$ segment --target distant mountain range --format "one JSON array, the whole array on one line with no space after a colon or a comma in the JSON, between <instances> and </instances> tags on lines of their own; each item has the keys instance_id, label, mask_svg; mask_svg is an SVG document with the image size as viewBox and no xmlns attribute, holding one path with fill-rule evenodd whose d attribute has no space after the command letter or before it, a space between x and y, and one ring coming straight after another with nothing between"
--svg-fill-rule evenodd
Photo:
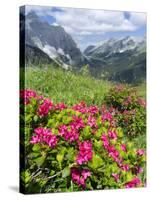
<instances>
[{"instance_id":1,"label":"distant mountain range","mask_svg":"<svg viewBox=\"0 0 150 200\"><path fill-rule=\"evenodd\" d=\"M94 46L90 46L85 49L84 54L89 62L90 67L92 68L92 72L94 76L106 77L110 80L117 81L122 81L130 83L139 81L145 79L146 73L146 39L144 38L137 40L137 38L131 37L124 37L126 38L116 39L112 38L98 45Z\"/></svg>"},{"instance_id":2,"label":"distant mountain range","mask_svg":"<svg viewBox=\"0 0 150 200\"><path fill-rule=\"evenodd\" d=\"M90 73L97 78L106 78L115 81L132 83L144 80L146 75L146 42L145 38L138 40L133 37L128 37L117 39L113 38L102 42L96 46L92 45L87 47L84 52L81 52L77 45L71 36L60 26L54 26L40 19L34 12L30 12L25 17L24 13L20 13L20 34L21 46L20 44L21 51L25 51L25 54L21 54L21 65L23 65L23 59L25 59L25 66L32 66L43 65L52 63L56 65L60 66L66 69L72 68L81 69L84 65L88 64L89 66Z\"/></svg>"}]
</instances>

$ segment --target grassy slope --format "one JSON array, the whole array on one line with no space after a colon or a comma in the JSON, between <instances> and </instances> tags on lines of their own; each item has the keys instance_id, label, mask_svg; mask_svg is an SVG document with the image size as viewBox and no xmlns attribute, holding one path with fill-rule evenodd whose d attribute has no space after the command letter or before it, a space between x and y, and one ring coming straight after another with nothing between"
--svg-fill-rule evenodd
<instances>
[{"instance_id":1,"label":"grassy slope","mask_svg":"<svg viewBox=\"0 0 150 200\"><path fill-rule=\"evenodd\" d=\"M146 82L143 82L142 84L137 87L138 94L145 99L146 99Z\"/></svg>"},{"instance_id":2,"label":"grassy slope","mask_svg":"<svg viewBox=\"0 0 150 200\"><path fill-rule=\"evenodd\" d=\"M77 74L75 74L69 71L65 71L65 73L63 69L49 67L48 69L32 68L26 68L25 75L26 73L26 80L25 87L28 88L36 90L38 93L50 98L55 102L64 102L69 105L71 105L83 100L89 105L92 104L101 105L101 103L105 95L108 92L109 88L113 85L110 82L101 80L97 80L91 77Z\"/></svg>"}]
</instances>

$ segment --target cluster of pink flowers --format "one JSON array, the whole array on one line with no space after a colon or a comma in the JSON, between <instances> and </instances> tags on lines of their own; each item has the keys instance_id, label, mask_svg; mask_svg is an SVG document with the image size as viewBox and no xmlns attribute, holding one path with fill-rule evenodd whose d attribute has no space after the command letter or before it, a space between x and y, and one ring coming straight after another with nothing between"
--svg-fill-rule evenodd
<instances>
[{"instance_id":1,"label":"cluster of pink flowers","mask_svg":"<svg viewBox=\"0 0 150 200\"><path fill-rule=\"evenodd\" d=\"M100 111L98 107L93 105L88 107L84 102L82 102L71 107L74 110L80 112L78 116L74 115L72 117L71 111L69 114L69 119L67 123L61 123L53 127L54 128L58 129L58 134L57 136L53 134L51 129L42 127L35 128L33 136L31 138L30 143L33 144L42 143L52 148L55 148L58 142L58 138L65 140L68 147L68 143L75 148L75 153L78 148L78 152L76 156L76 169L74 166L71 170L71 177L73 182L84 188L86 187L86 182L87 178L91 176L91 172L87 169L80 169L85 167L88 162L92 160L95 148L93 148L92 141L97 139L97 136L89 140L85 140L85 134L82 138L82 129L86 127L86 126L90 126L91 133L95 134L99 127L98 119L105 126L106 123L108 129L107 133L103 133L99 138L102 142L104 151L104 155L108 156L112 163L116 163L118 168L118 172L116 174L116 168L111 174L117 184L121 179L121 173L131 171L135 176L143 171L138 162L134 167L125 159L123 159L125 153L130 153L127 147L124 143L117 142L117 129L115 129L115 123L114 118L115 108L111 107L108 111L105 106L102 109L102 114L100 118L98 114ZM20 95L24 101L25 105L30 103L30 99L34 98L37 100L38 106L35 112L41 117L47 116L51 110L58 112L69 107L63 103L54 104L50 99L45 99L41 96L37 96L35 92L31 90L23 90ZM132 180L124 184L124 187L129 188L135 187L140 185L142 183L138 177L134 177ZM137 158L139 158L145 154L145 150L139 148L136 152ZM134 110L129 111L124 110L123 114L125 115L130 112L134 112ZM41 120L41 124L45 125L44 124L46 120ZM122 86L118 86L118 90L122 90ZM132 99L128 98L127 100L129 104ZM84 114L81 118L81 113ZM49 114L48 118L51 116ZM67 112L64 114L68 113L68 109ZM143 104L143 102L140 103Z\"/></svg>"},{"instance_id":2,"label":"cluster of pink flowers","mask_svg":"<svg viewBox=\"0 0 150 200\"><path fill-rule=\"evenodd\" d=\"M109 138L112 139L116 140L117 138L117 136L115 132L109 131L108 134L109 137L108 138L106 134L102 134L101 139L103 143L104 148L107 150L109 156L113 158L113 159L118 165L122 170L127 171L130 169L129 165L127 164L123 164L123 160L120 156L118 151L116 150L114 146L110 146ZM125 144L121 144L121 149L126 152L127 151L126 146Z\"/></svg>"},{"instance_id":3,"label":"cluster of pink flowers","mask_svg":"<svg viewBox=\"0 0 150 200\"><path fill-rule=\"evenodd\" d=\"M96 106L93 105L88 108L88 112L91 114L98 114L99 112L99 108Z\"/></svg>"},{"instance_id":4,"label":"cluster of pink flowers","mask_svg":"<svg viewBox=\"0 0 150 200\"><path fill-rule=\"evenodd\" d=\"M102 134L101 139L103 143L104 148L107 150L109 146L109 142L108 138L106 134Z\"/></svg>"},{"instance_id":5,"label":"cluster of pink flowers","mask_svg":"<svg viewBox=\"0 0 150 200\"><path fill-rule=\"evenodd\" d=\"M71 126L70 130L67 129L69 129L66 125L62 125L60 126L59 127L59 135L63 137L65 137L63 138L67 141L74 142L72 141L77 141L79 137L79 134L77 130L72 127Z\"/></svg>"},{"instance_id":6,"label":"cluster of pink flowers","mask_svg":"<svg viewBox=\"0 0 150 200\"><path fill-rule=\"evenodd\" d=\"M108 152L109 156L113 158L113 159L118 165L119 166L121 167L122 165L122 159L119 154L119 153L115 148L114 146L109 146L108 148Z\"/></svg>"},{"instance_id":7,"label":"cluster of pink flowers","mask_svg":"<svg viewBox=\"0 0 150 200\"><path fill-rule=\"evenodd\" d=\"M121 113L126 116L127 115L135 115L136 114L136 110L135 109L131 110L125 110Z\"/></svg>"},{"instance_id":8,"label":"cluster of pink flowers","mask_svg":"<svg viewBox=\"0 0 150 200\"><path fill-rule=\"evenodd\" d=\"M38 114L42 117L47 116L50 109L51 110L53 108L53 104L51 100L47 99L44 99L42 104L39 106L38 110Z\"/></svg>"},{"instance_id":9,"label":"cluster of pink flowers","mask_svg":"<svg viewBox=\"0 0 150 200\"><path fill-rule=\"evenodd\" d=\"M142 156L146 153L145 152L143 149L138 149L137 151L137 155Z\"/></svg>"},{"instance_id":10,"label":"cluster of pink flowers","mask_svg":"<svg viewBox=\"0 0 150 200\"><path fill-rule=\"evenodd\" d=\"M65 125L63 125L59 126L59 135L63 136L67 142L68 141L72 142L74 141L78 141L79 135L79 129L84 127L85 125L82 119L82 118L74 116L73 115L73 120L70 124L69 126Z\"/></svg>"},{"instance_id":11,"label":"cluster of pink flowers","mask_svg":"<svg viewBox=\"0 0 150 200\"><path fill-rule=\"evenodd\" d=\"M130 168L129 164L125 164L124 165L123 160L120 156L119 153L115 148L114 146L110 146L110 144L109 139L113 139L116 140L117 138L117 134L115 132L109 131L108 132L108 137L106 134L102 134L101 139L103 143L104 148L107 150L109 156L113 158L113 159L118 165L118 167L124 171L129 171L130 169ZM141 182L140 179L136 178L133 179L133 180L125 184L126 189L127 188L134 187L138 186ZM138 149L137 151L137 155L139 156L143 156L145 152L143 149ZM125 152L127 152L127 149L125 144L123 142L120 146L121 150ZM117 183L119 180L119 174L113 173L112 174L112 175ZM144 170L140 167L138 166L134 169L136 169L136 174L140 173Z\"/></svg>"},{"instance_id":12,"label":"cluster of pink flowers","mask_svg":"<svg viewBox=\"0 0 150 200\"><path fill-rule=\"evenodd\" d=\"M134 109L132 110L123 110L125 111L118 113L121 114L123 117L123 119L122 119L124 123L129 123L132 116L133 117L134 117L136 113L136 110Z\"/></svg>"},{"instance_id":13,"label":"cluster of pink flowers","mask_svg":"<svg viewBox=\"0 0 150 200\"><path fill-rule=\"evenodd\" d=\"M96 121L96 118L92 117L94 116L89 115L87 123L91 128L98 128Z\"/></svg>"},{"instance_id":14,"label":"cluster of pink flowers","mask_svg":"<svg viewBox=\"0 0 150 200\"><path fill-rule=\"evenodd\" d=\"M117 183L119 180L119 176L120 178L119 174L113 173L112 174L112 175Z\"/></svg>"},{"instance_id":15,"label":"cluster of pink flowers","mask_svg":"<svg viewBox=\"0 0 150 200\"><path fill-rule=\"evenodd\" d=\"M67 108L67 104L66 106L64 103L59 103L54 106L55 110L60 110L60 111Z\"/></svg>"},{"instance_id":16,"label":"cluster of pink flowers","mask_svg":"<svg viewBox=\"0 0 150 200\"><path fill-rule=\"evenodd\" d=\"M127 149L125 144L121 144L121 150L125 152L127 152Z\"/></svg>"},{"instance_id":17,"label":"cluster of pink flowers","mask_svg":"<svg viewBox=\"0 0 150 200\"><path fill-rule=\"evenodd\" d=\"M120 166L123 171L129 171L130 169L129 164L121 164Z\"/></svg>"},{"instance_id":18,"label":"cluster of pink flowers","mask_svg":"<svg viewBox=\"0 0 150 200\"><path fill-rule=\"evenodd\" d=\"M87 169L80 170L77 168L72 168L71 171L71 176L74 183L78 184L78 185L83 187L84 189L86 186L86 179L91 176L91 174L89 170Z\"/></svg>"},{"instance_id":19,"label":"cluster of pink flowers","mask_svg":"<svg viewBox=\"0 0 150 200\"><path fill-rule=\"evenodd\" d=\"M93 105L89 107L85 104L86 103L82 101L81 103L80 101L80 103L73 106L72 107L73 110L78 111L84 114L87 113L89 113L93 115L99 113L99 108L98 107Z\"/></svg>"},{"instance_id":20,"label":"cluster of pink flowers","mask_svg":"<svg viewBox=\"0 0 150 200\"><path fill-rule=\"evenodd\" d=\"M36 92L30 89L25 89L27 90L21 90L20 93L20 98L24 100L24 104L26 105L30 103L30 98L34 98L32 97L36 98L37 96Z\"/></svg>"},{"instance_id":21,"label":"cluster of pink flowers","mask_svg":"<svg viewBox=\"0 0 150 200\"><path fill-rule=\"evenodd\" d=\"M100 111L101 115L101 119L103 123L108 122L110 123L110 127L116 127L117 123L116 119L114 118L114 114L115 116L118 112L119 111L112 106L108 109L104 103L101 107Z\"/></svg>"},{"instance_id":22,"label":"cluster of pink flowers","mask_svg":"<svg viewBox=\"0 0 150 200\"><path fill-rule=\"evenodd\" d=\"M91 160L93 155L92 148L92 142L90 141L82 141L84 142L79 142L79 152L77 156L77 162L79 165L83 165L81 164L86 163Z\"/></svg>"},{"instance_id":23,"label":"cluster of pink flowers","mask_svg":"<svg viewBox=\"0 0 150 200\"><path fill-rule=\"evenodd\" d=\"M131 181L126 183L125 186L127 188L133 188L141 185L141 180L137 177L136 177L131 180Z\"/></svg>"},{"instance_id":24,"label":"cluster of pink flowers","mask_svg":"<svg viewBox=\"0 0 150 200\"><path fill-rule=\"evenodd\" d=\"M73 116L73 120L70 124L70 126L74 129L79 130L80 128L84 128L85 126L85 125L82 118L81 117Z\"/></svg>"},{"instance_id":25,"label":"cluster of pink flowers","mask_svg":"<svg viewBox=\"0 0 150 200\"><path fill-rule=\"evenodd\" d=\"M143 172L143 168L138 166L136 168L135 166L136 172L136 174L139 174Z\"/></svg>"},{"instance_id":26,"label":"cluster of pink flowers","mask_svg":"<svg viewBox=\"0 0 150 200\"><path fill-rule=\"evenodd\" d=\"M119 92L120 92L124 90L124 86L122 84L118 84L115 88L116 91Z\"/></svg>"},{"instance_id":27,"label":"cluster of pink flowers","mask_svg":"<svg viewBox=\"0 0 150 200\"><path fill-rule=\"evenodd\" d=\"M103 116L100 118L102 118L102 122L109 121L109 122L113 120L113 118L110 112L107 112L101 115Z\"/></svg>"},{"instance_id":28,"label":"cluster of pink flowers","mask_svg":"<svg viewBox=\"0 0 150 200\"><path fill-rule=\"evenodd\" d=\"M51 147L52 148L54 148L57 144L58 141L57 136L52 134L51 130L46 128L40 127L38 129L37 127L34 131L35 135L33 136L32 137L30 143L35 144L40 142L41 143L45 143Z\"/></svg>"},{"instance_id":29,"label":"cluster of pink flowers","mask_svg":"<svg viewBox=\"0 0 150 200\"><path fill-rule=\"evenodd\" d=\"M142 106L145 108L146 108L146 101L144 99L140 98L138 98L137 102Z\"/></svg>"},{"instance_id":30,"label":"cluster of pink flowers","mask_svg":"<svg viewBox=\"0 0 150 200\"><path fill-rule=\"evenodd\" d=\"M83 102L80 102L80 103L73 106L72 107L73 110L78 111L84 114L88 112L87 107L85 103L86 102L81 101Z\"/></svg>"},{"instance_id":31,"label":"cluster of pink flowers","mask_svg":"<svg viewBox=\"0 0 150 200\"><path fill-rule=\"evenodd\" d=\"M110 139L118 140L117 139L117 135L115 131L108 131L108 135Z\"/></svg>"},{"instance_id":32,"label":"cluster of pink flowers","mask_svg":"<svg viewBox=\"0 0 150 200\"><path fill-rule=\"evenodd\" d=\"M112 106L110 106L109 111L112 115L116 113L117 111L117 109Z\"/></svg>"},{"instance_id":33,"label":"cluster of pink flowers","mask_svg":"<svg viewBox=\"0 0 150 200\"><path fill-rule=\"evenodd\" d=\"M126 106L130 105L132 103L132 99L131 96L129 96L124 100L123 104Z\"/></svg>"}]
</instances>

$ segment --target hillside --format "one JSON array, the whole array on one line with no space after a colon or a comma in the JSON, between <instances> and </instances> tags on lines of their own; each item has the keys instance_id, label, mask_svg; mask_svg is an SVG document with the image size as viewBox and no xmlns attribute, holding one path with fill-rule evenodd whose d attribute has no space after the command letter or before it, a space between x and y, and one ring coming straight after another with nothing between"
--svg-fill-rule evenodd
<instances>
[{"instance_id":1,"label":"hillside","mask_svg":"<svg viewBox=\"0 0 150 200\"><path fill-rule=\"evenodd\" d=\"M29 88L37 91L38 93L50 98L54 101L57 102L63 102L69 105L72 105L77 103L81 101L85 101L88 105L94 104L99 105L101 105L104 97L112 86L114 85L112 82L104 80L99 80L92 77L88 75L84 75L79 73L74 73L70 71L67 71L59 67L55 67L51 65L46 68L30 67L26 68L25 71L26 80L25 85L25 88ZM145 84L143 83L144 84L138 86L139 95L143 97L145 97ZM22 84L21 87L24 87Z\"/></svg>"},{"instance_id":2,"label":"hillside","mask_svg":"<svg viewBox=\"0 0 150 200\"><path fill-rule=\"evenodd\" d=\"M101 80L97 80L94 78L89 76L71 72L72 71L67 71L57 67L50 66L47 68L43 69L39 68L35 68L29 67L25 69L26 79L25 88L29 88L37 91L38 93L50 98L54 101L57 102L63 102L69 105L72 105L81 101L85 101L88 105L93 104L100 105L102 101L104 96L112 85L110 82Z\"/></svg>"}]
</instances>

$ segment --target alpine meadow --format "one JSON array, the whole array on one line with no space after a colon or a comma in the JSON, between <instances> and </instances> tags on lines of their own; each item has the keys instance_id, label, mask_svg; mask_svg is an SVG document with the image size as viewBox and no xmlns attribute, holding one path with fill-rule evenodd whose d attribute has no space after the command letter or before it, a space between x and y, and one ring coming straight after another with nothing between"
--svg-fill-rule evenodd
<instances>
[{"instance_id":1,"label":"alpine meadow","mask_svg":"<svg viewBox=\"0 0 150 200\"><path fill-rule=\"evenodd\" d=\"M94 190L109 189L126 189L146 186L146 13L141 13L122 11L113 11L70 8L47 7L43 6L22 6L20 9L20 192L25 194L59 192L70 192Z\"/></svg>"}]
</instances>

